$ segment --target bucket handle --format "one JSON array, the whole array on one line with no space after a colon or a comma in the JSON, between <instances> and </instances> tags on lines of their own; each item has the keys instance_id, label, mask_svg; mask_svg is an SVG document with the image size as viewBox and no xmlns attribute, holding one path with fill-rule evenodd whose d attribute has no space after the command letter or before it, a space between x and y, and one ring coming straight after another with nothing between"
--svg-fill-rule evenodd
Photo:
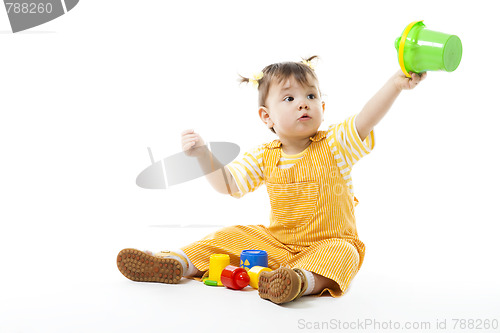
<instances>
[{"instance_id":1,"label":"bucket handle","mask_svg":"<svg viewBox=\"0 0 500 333\"><path fill-rule=\"evenodd\" d=\"M419 20L421 21L415 21L409 24L405 29L401 37L399 46L398 53L399 64L403 72L406 76L410 78L411 76L407 71L404 65L404 60L403 56L404 52L404 47L407 37L407 36L414 25L420 22L423 22L423 20Z\"/></svg>"}]
</instances>

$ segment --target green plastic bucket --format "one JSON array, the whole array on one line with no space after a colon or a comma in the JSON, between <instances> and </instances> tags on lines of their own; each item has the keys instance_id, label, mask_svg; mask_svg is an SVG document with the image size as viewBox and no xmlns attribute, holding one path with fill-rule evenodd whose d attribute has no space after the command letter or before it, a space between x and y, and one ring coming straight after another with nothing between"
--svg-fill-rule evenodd
<instances>
[{"instance_id":1,"label":"green plastic bucket","mask_svg":"<svg viewBox=\"0 0 500 333\"><path fill-rule=\"evenodd\" d=\"M455 35L451 35L427 29L423 21L417 21L411 23L406 27L401 36L396 39L395 46L398 53L398 58L402 71L410 78L409 72L420 73L428 71L437 71L441 70L449 72L456 70L460 63L462 55L462 44L460 39ZM399 46L403 46L401 50Z\"/></svg>"}]
</instances>

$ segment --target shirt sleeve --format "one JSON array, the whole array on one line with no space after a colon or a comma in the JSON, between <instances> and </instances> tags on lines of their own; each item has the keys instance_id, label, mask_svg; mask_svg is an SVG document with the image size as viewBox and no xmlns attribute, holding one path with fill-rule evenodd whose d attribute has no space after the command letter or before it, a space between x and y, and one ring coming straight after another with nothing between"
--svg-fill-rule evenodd
<instances>
[{"instance_id":1,"label":"shirt sleeve","mask_svg":"<svg viewBox=\"0 0 500 333\"><path fill-rule=\"evenodd\" d=\"M232 197L239 198L243 197L247 193L255 191L264 181L264 168L262 159L265 148L265 144L263 144L243 154L242 158L239 158L227 165L228 169L235 180L239 191L231 194Z\"/></svg>"},{"instance_id":2,"label":"shirt sleeve","mask_svg":"<svg viewBox=\"0 0 500 333\"><path fill-rule=\"evenodd\" d=\"M328 127L327 136L328 143L340 169L344 170L348 169L350 171L355 164L362 158L370 153L374 147L375 142L373 129L362 142L355 125L357 114L348 118L344 121L338 124L333 124Z\"/></svg>"}]
</instances>

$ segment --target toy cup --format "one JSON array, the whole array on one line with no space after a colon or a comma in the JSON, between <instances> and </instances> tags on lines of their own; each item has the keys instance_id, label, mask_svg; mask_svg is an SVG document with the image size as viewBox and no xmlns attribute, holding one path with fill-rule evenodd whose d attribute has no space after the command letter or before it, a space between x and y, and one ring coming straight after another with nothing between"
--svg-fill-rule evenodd
<instances>
[{"instance_id":1,"label":"toy cup","mask_svg":"<svg viewBox=\"0 0 500 333\"><path fill-rule=\"evenodd\" d=\"M230 264L230 259L229 255L225 254L213 254L210 256L209 269L209 278L202 280L206 285L215 286L222 286L221 278L221 274L225 267Z\"/></svg>"},{"instance_id":2,"label":"toy cup","mask_svg":"<svg viewBox=\"0 0 500 333\"><path fill-rule=\"evenodd\" d=\"M268 256L266 251L258 250L243 250L240 255L240 267L241 267L248 271L254 266L258 266L267 267L268 265Z\"/></svg>"},{"instance_id":3,"label":"toy cup","mask_svg":"<svg viewBox=\"0 0 500 333\"><path fill-rule=\"evenodd\" d=\"M462 55L462 47L461 40L455 35L451 35L427 29L423 21L416 21L409 24L403 32L402 36L396 39L395 46L398 52L398 56L400 67L407 77L411 77L408 72L420 73L428 71L436 71L443 70L449 72L453 72L459 66Z\"/></svg>"},{"instance_id":4,"label":"toy cup","mask_svg":"<svg viewBox=\"0 0 500 333\"><path fill-rule=\"evenodd\" d=\"M229 265L224 268L221 274L221 280L222 284L228 288L232 289L239 290L247 286L250 282L250 278L247 272L243 268L235 266Z\"/></svg>"},{"instance_id":5,"label":"toy cup","mask_svg":"<svg viewBox=\"0 0 500 333\"><path fill-rule=\"evenodd\" d=\"M254 289L258 289L258 284L259 276L262 272L267 271L271 271L271 269L267 267L257 266L253 266L248 272L248 274L250 278L250 286L254 288Z\"/></svg>"}]
</instances>

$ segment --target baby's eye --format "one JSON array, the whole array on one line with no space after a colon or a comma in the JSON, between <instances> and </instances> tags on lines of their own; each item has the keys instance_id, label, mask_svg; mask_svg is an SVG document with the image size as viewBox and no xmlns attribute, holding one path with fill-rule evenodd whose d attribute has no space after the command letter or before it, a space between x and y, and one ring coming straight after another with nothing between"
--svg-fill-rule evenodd
<instances>
[{"instance_id":1,"label":"baby's eye","mask_svg":"<svg viewBox=\"0 0 500 333\"><path fill-rule=\"evenodd\" d=\"M290 96L286 97L285 96L284 101L290 102L294 100L294 98Z\"/></svg>"},{"instance_id":2,"label":"baby's eye","mask_svg":"<svg viewBox=\"0 0 500 333\"><path fill-rule=\"evenodd\" d=\"M317 97L313 94L309 94L308 97L308 99L314 99Z\"/></svg>"}]
</instances>

